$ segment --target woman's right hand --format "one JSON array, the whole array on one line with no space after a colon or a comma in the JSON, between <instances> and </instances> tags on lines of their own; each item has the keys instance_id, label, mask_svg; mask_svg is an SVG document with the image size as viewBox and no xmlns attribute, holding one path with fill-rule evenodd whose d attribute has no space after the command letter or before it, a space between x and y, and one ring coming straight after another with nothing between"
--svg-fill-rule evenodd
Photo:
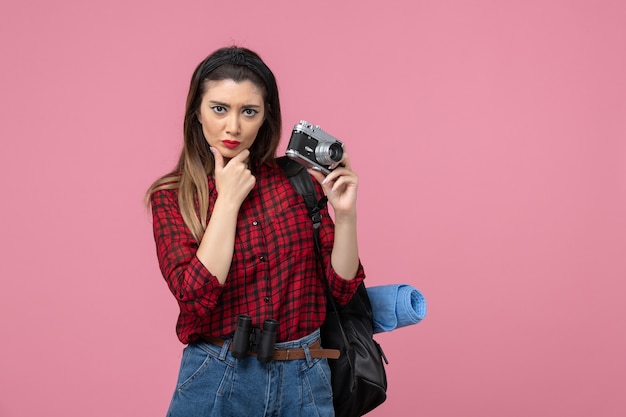
<instances>
[{"instance_id":1,"label":"woman's right hand","mask_svg":"<svg viewBox=\"0 0 626 417\"><path fill-rule=\"evenodd\" d=\"M241 205L256 183L256 179L248 168L249 151L245 150L225 163L223 157L217 149L211 147L215 160L214 176L218 195L206 229L197 251L196 255L205 267L216 277L220 284L225 284L233 257L238 213Z\"/></svg>"},{"instance_id":2,"label":"woman's right hand","mask_svg":"<svg viewBox=\"0 0 626 417\"><path fill-rule=\"evenodd\" d=\"M212 147L211 150L214 156L215 162L214 177L218 194L218 198L227 200L240 206L253 188L256 182L256 179L248 167L248 161L250 153L249 150L245 149L233 158L226 162L218 149Z\"/></svg>"}]
</instances>

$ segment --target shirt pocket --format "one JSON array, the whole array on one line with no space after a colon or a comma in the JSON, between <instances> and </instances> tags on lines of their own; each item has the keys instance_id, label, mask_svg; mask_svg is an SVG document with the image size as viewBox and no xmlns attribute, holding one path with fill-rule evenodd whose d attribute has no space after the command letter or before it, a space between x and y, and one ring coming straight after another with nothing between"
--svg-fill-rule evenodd
<instances>
[{"instance_id":1,"label":"shirt pocket","mask_svg":"<svg viewBox=\"0 0 626 417\"><path fill-rule=\"evenodd\" d=\"M275 242L277 251L280 256L281 260L294 257L306 257L315 256L315 250L313 228L313 224L303 199L299 194L294 195L288 195L281 206L281 209L275 212L271 219L271 226L275 233Z\"/></svg>"}]
</instances>

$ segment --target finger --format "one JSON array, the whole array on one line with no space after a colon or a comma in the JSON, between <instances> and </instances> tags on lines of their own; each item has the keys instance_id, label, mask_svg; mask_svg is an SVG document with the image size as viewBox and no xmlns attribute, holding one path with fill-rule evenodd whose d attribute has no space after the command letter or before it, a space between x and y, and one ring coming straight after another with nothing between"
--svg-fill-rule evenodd
<instances>
[{"instance_id":1,"label":"finger","mask_svg":"<svg viewBox=\"0 0 626 417\"><path fill-rule=\"evenodd\" d=\"M210 149L213 154L215 162L215 172L223 170L224 166L224 161L223 157L217 148L211 147L210 148Z\"/></svg>"},{"instance_id":2,"label":"finger","mask_svg":"<svg viewBox=\"0 0 626 417\"><path fill-rule=\"evenodd\" d=\"M343 176L352 174L350 173L352 172L345 167L338 167L329 173L324 179L322 183L323 184L331 183L336 181Z\"/></svg>"},{"instance_id":3,"label":"finger","mask_svg":"<svg viewBox=\"0 0 626 417\"><path fill-rule=\"evenodd\" d=\"M352 174L348 174L344 175L341 175L336 178L335 179L332 184L333 191L334 190L336 190L344 188L349 186L358 184L358 180L356 176Z\"/></svg>"},{"instance_id":4,"label":"finger","mask_svg":"<svg viewBox=\"0 0 626 417\"><path fill-rule=\"evenodd\" d=\"M247 149L245 149L242 151L230 160L232 161L244 163L244 164L247 163L250 153L251 152Z\"/></svg>"},{"instance_id":5,"label":"finger","mask_svg":"<svg viewBox=\"0 0 626 417\"><path fill-rule=\"evenodd\" d=\"M347 152L344 151L342 158L340 162L340 165L349 169L350 171L351 169L351 165L349 157Z\"/></svg>"},{"instance_id":6,"label":"finger","mask_svg":"<svg viewBox=\"0 0 626 417\"><path fill-rule=\"evenodd\" d=\"M311 176L312 175L320 184L325 180L326 176L321 172L317 170L309 168L307 170Z\"/></svg>"},{"instance_id":7,"label":"finger","mask_svg":"<svg viewBox=\"0 0 626 417\"><path fill-rule=\"evenodd\" d=\"M318 170L309 168L307 170L320 184L325 195L328 195L332 191L334 184L334 180L328 180L328 177Z\"/></svg>"}]
</instances>

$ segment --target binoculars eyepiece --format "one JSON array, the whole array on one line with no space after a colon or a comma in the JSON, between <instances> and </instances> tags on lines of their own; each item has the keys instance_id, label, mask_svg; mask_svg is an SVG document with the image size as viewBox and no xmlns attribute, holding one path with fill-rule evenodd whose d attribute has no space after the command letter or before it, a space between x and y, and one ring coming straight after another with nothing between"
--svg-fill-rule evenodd
<instances>
[{"instance_id":1,"label":"binoculars eyepiece","mask_svg":"<svg viewBox=\"0 0 626 417\"><path fill-rule=\"evenodd\" d=\"M274 353L276 334L279 324L278 320L268 319L264 321L262 330L252 326L252 320L250 316L244 315L239 315L232 342L231 352L233 356L238 359L245 358L250 351L257 353L257 359L262 363L268 363L272 361Z\"/></svg>"}]
</instances>

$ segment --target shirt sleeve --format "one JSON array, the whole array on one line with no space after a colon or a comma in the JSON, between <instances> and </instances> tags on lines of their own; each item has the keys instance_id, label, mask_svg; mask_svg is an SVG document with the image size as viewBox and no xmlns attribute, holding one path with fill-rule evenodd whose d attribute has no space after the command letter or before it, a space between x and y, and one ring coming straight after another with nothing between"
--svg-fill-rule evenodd
<instances>
[{"instance_id":1,"label":"shirt sleeve","mask_svg":"<svg viewBox=\"0 0 626 417\"><path fill-rule=\"evenodd\" d=\"M341 305L347 304L365 278L365 274L363 266L360 261L355 277L351 280L346 280L337 273L332 266L331 257L334 241L334 225L327 207L321 211L322 217L322 223L320 227L320 241L322 252L322 257L324 264L325 272L333 298ZM318 181L314 181L319 196L323 195L323 191L317 182Z\"/></svg>"},{"instance_id":2,"label":"shirt sleeve","mask_svg":"<svg viewBox=\"0 0 626 417\"><path fill-rule=\"evenodd\" d=\"M151 195L151 205L153 217L153 229L159 266L168 286L180 305L181 313L192 313L196 315L205 315L215 307L223 288L217 279L200 261L196 256L198 245L183 219L179 207L177 197L177 190L158 190Z\"/></svg>"}]
</instances>

